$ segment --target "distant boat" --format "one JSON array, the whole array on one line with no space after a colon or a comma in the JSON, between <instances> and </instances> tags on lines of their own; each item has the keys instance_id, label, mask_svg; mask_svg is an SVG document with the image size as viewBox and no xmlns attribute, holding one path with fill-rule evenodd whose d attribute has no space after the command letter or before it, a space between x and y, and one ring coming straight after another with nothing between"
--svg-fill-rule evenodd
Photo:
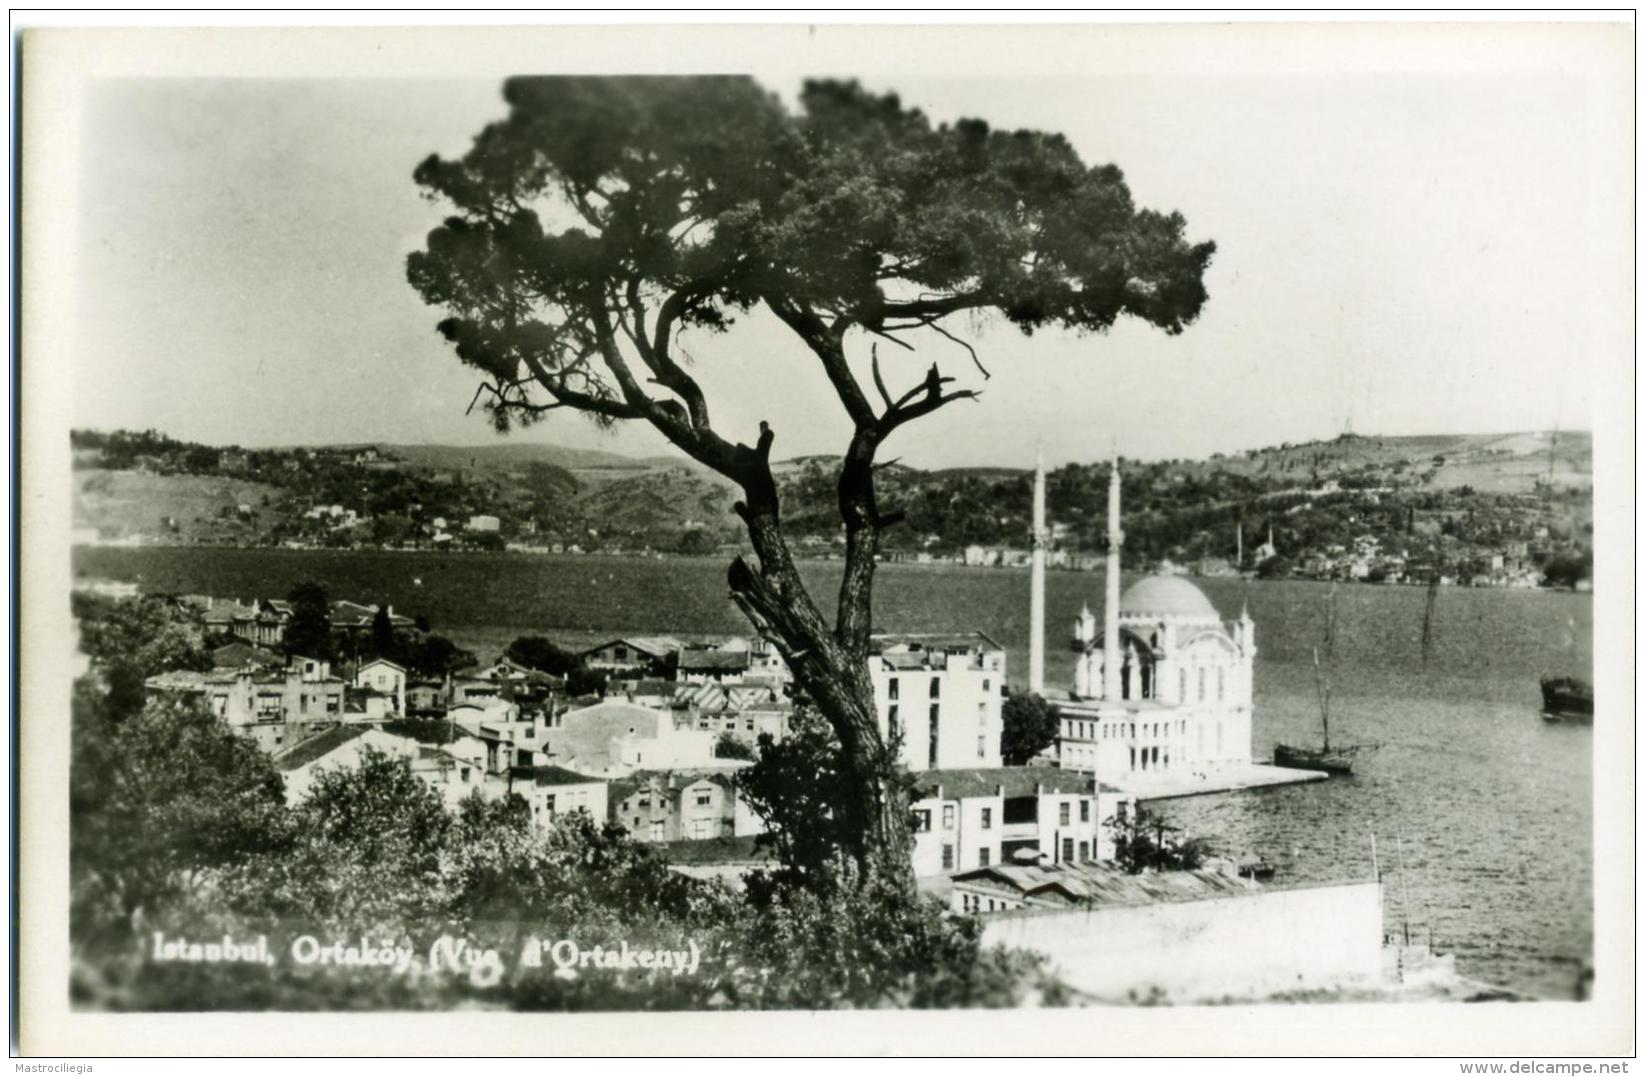
<instances>
[{"instance_id":1,"label":"distant boat","mask_svg":"<svg viewBox=\"0 0 1645 1077\"><path fill-rule=\"evenodd\" d=\"M1329 726L1331 686L1321 666L1318 647L1313 650L1315 679L1320 708L1322 732L1321 746L1317 748L1284 744L1275 744L1273 760L1274 765L1289 768L1321 771L1333 775L1348 776L1352 774L1355 758L1359 753L1372 749L1374 745L1340 745L1335 748L1331 746ZM1325 642L1328 652L1334 645L1336 614L1336 591L1333 585L1326 619Z\"/></svg>"},{"instance_id":2,"label":"distant boat","mask_svg":"<svg viewBox=\"0 0 1645 1077\"><path fill-rule=\"evenodd\" d=\"M1593 688L1587 681L1572 677L1543 677L1540 682L1543 699L1543 718L1550 722L1571 721L1590 725L1593 717Z\"/></svg>"}]
</instances>

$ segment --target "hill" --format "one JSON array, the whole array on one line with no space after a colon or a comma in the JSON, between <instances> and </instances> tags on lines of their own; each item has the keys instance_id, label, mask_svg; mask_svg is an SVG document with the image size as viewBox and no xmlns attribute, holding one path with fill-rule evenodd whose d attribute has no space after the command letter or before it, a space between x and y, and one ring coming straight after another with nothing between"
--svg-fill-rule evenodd
<instances>
[{"instance_id":1,"label":"hill","mask_svg":"<svg viewBox=\"0 0 1645 1077\"><path fill-rule=\"evenodd\" d=\"M76 527L97 530L104 541L139 535L154 541L260 545L502 548L705 553L739 547L744 539L729 508L738 495L732 484L694 463L518 442L479 447L378 445L244 451L178 443L151 431L142 434L75 432ZM1591 539L1592 438L1584 432L1394 437L1350 436L1190 460L1127 461L1124 465L1128 560L1144 565L1178 563L1208 572L1263 569L1273 574L1401 571L1404 565L1490 565L1489 571L1527 573L1556 554L1583 555ZM902 511L907 524L887 531L883 544L887 557L1012 563L1028 545L1031 473L1018 468L970 467L927 471L890 460L878 472L882 508ZM787 534L802 555L835 556L843 540L835 500L839 457L813 454L775 463ZM1074 568L1093 563L1103 548L1108 465L1096 463L1057 467L1047 479L1060 561Z\"/></svg>"}]
</instances>

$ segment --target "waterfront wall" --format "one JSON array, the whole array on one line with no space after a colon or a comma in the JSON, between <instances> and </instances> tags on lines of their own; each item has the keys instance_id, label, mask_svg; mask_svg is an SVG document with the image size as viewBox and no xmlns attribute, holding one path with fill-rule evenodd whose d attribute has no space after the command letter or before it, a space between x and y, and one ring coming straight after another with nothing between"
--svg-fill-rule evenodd
<instances>
[{"instance_id":1,"label":"waterfront wall","mask_svg":"<svg viewBox=\"0 0 1645 1077\"><path fill-rule=\"evenodd\" d=\"M1079 990L1104 999L1150 998L1179 1003L1227 998L1250 999L1292 990L1341 987L1375 982L1381 977L1382 899L1380 883L1367 882L1258 891L1222 898L1091 909L1022 910L989 918L984 927L984 941L1046 953L1062 980Z\"/></svg>"}]
</instances>

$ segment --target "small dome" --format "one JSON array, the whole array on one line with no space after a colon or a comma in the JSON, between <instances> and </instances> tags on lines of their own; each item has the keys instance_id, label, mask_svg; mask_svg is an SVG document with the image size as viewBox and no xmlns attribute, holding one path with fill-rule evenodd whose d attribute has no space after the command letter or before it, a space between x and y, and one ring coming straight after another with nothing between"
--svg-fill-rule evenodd
<instances>
[{"instance_id":1,"label":"small dome","mask_svg":"<svg viewBox=\"0 0 1645 1077\"><path fill-rule=\"evenodd\" d=\"M1158 616L1189 617L1220 621L1220 613L1200 589L1182 577L1156 576L1144 577L1126 589L1120 599L1120 616Z\"/></svg>"}]
</instances>

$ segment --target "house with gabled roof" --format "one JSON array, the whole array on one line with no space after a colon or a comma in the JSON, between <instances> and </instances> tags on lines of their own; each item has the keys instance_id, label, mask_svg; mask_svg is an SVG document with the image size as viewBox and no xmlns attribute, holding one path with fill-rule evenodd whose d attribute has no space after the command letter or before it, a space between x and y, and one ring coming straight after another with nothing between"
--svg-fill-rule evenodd
<instances>
[{"instance_id":1,"label":"house with gabled roof","mask_svg":"<svg viewBox=\"0 0 1645 1077\"><path fill-rule=\"evenodd\" d=\"M396 736L364 725L340 725L311 736L276 753L273 761L284 782L287 802L293 804L302 799L323 771L356 767L371 750L392 757L416 759L421 747L414 739Z\"/></svg>"},{"instance_id":2,"label":"house with gabled roof","mask_svg":"<svg viewBox=\"0 0 1645 1077\"><path fill-rule=\"evenodd\" d=\"M580 656L585 666L592 670L612 672L637 672L661 675L672 672L672 665L683 644L677 638L665 636L629 636L610 640L583 651Z\"/></svg>"}]
</instances>

